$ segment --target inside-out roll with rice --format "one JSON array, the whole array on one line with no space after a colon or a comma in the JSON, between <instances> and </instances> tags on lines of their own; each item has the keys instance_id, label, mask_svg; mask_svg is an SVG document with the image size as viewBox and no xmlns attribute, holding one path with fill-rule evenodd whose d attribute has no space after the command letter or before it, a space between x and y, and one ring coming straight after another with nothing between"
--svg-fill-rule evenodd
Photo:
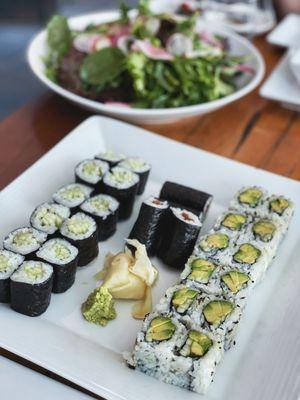
<instances>
[{"instance_id":1,"label":"inside-out roll with rice","mask_svg":"<svg viewBox=\"0 0 300 400\"><path fill-rule=\"evenodd\" d=\"M10 303L10 278L13 273L17 270L24 260L24 256L17 254L7 250L0 250L0 303Z\"/></svg>"},{"instance_id":2,"label":"inside-out roll with rice","mask_svg":"<svg viewBox=\"0 0 300 400\"><path fill-rule=\"evenodd\" d=\"M59 230L62 224L65 219L69 218L70 214L70 209L67 207L60 204L52 203L44 203L40 205L35 209L30 218L30 222L31 226L35 228L48 234L48 239L56 234Z\"/></svg>"},{"instance_id":3,"label":"inside-out roll with rice","mask_svg":"<svg viewBox=\"0 0 300 400\"><path fill-rule=\"evenodd\" d=\"M4 242L3 240L3 245L6 250L9 250L22 255L26 257L26 259L35 258L35 253L46 240L47 238L47 234L36 229L31 227L25 227L23 228L19 228L13 231L5 237Z\"/></svg>"},{"instance_id":4,"label":"inside-out roll with rice","mask_svg":"<svg viewBox=\"0 0 300 400\"><path fill-rule=\"evenodd\" d=\"M104 175L109 169L109 164L105 161L94 159L88 159L83 161L82 161L76 166L75 171L75 176L76 182L92 187L95 193L99 193L101 190L101 185L102 179Z\"/></svg>"},{"instance_id":5,"label":"inside-out roll with rice","mask_svg":"<svg viewBox=\"0 0 300 400\"><path fill-rule=\"evenodd\" d=\"M139 195L144 193L145 188L148 180L151 168L151 165L143 159L139 157L129 157L121 161L118 165L121 167L128 169L133 172L137 174L139 177L139 182L137 194Z\"/></svg>"}]
</instances>

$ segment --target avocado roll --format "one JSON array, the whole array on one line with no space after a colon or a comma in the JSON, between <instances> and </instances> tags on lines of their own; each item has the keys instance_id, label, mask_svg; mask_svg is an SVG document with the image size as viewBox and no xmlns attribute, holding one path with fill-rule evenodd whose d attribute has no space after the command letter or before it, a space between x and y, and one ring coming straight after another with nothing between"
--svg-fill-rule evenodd
<instances>
[{"instance_id":1,"label":"avocado roll","mask_svg":"<svg viewBox=\"0 0 300 400\"><path fill-rule=\"evenodd\" d=\"M252 215L259 215L263 209L263 205L267 197L267 191L261 187L257 186L251 186L249 187L245 187L238 191L234 198L230 203L230 208L238 211L244 213L248 213Z\"/></svg>"},{"instance_id":2,"label":"avocado roll","mask_svg":"<svg viewBox=\"0 0 300 400\"><path fill-rule=\"evenodd\" d=\"M103 193L110 195L118 200L120 204L119 213L119 219L122 220L128 219L131 216L135 199L137 193L139 182L139 176L133 172L118 166L114 166L110 171L106 173L103 179Z\"/></svg>"},{"instance_id":3,"label":"avocado roll","mask_svg":"<svg viewBox=\"0 0 300 400\"><path fill-rule=\"evenodd\" d=\"M69 242L63 239L58 238L56 239L51 239L44 243L37 253L37 258L41 261L48 263L52 265L54 274L53 277L53 284L52 291L55 293L62 293L66 291L74 284L76 271L78 260L78 249L70 244Z\"/></svg>"},{"instance_id":4,"label":"avocado roll","mask_svg":"<svg viewBox=\"0 0 300 400\"><path fill-rule=\"evenodd\" d=\"M69 218L70 214L70 209L67 207L60 204L52 203L44 203L40 205L35 209L30 218L30 223L32 227L46 233L48 235L48 239L56 234L59 230L62 224L65 219Z\"/></svg>"},{"instance_id":5,"label":"avocado roll","mask_svg":"<svg viewBox=\"0 0 300 400\"><path fill-rule=\"evenodd\" d=\"M83 184L89 186L94 190L94 194L101 192L101 187L102 179L104 175L109 169L109 165L107 162L95 159L89 159L81 162L76 166L75 171L75 179L77 183Z\"/></svg>"},{"instance_id":6,"label":"avocado roll","mask_svg":"<svg viewBox=\"0 0 300 400\"><path fill-rule=\"evenodd\" d=\"M89 198L93 190L92 188L86 185L81 184L77 183L71 183L73 184L68 184L62 187L56 192L53 195L53 199L56 203L61 204L65 206L70 208L72 213L76 213L79 209L79 207L83 202Z\"/></svg>"},{"instance_id":7,"label":"avocado roll","mask_svg":"<svg viewBox=\"0 0 300 400\"><path fill-rule=\"evenodd\" d=\"M130 157L122 161L118 164L119 166L127 169L135 173L139 176L139 182L137 194L139 195L143 194L148 180L151 168L151 165L141 158L135 157Z\"/></svg>"},{"instance_id":8,"label":"avocado roll","mask_svg":"<svg viewBox=\"0 0 300 400\"><path fill-rule=\"evenodd\" d=\"M219 276L218 275L219 280L219 284L222 291L222 295L226 298L232 298L247 299L250 292L254 285L253 285L250 272L240 269L229 267L227 266L222 269Z\"/></svg>"},{"instance_id":9,"label":"avocado roll","mask_svg":"<svg viewBox=\"0 0 300 400\"><path fill-rule=\"evenodd\" d=\"M52 266L46 263L38 261L25 261L11 277L11 283L10 287L11 293L11 308L17 312L32 317L38 316L44 313L47 309L50 303L53 278L53 270Z\"/></svg>"},{"instance_id":10,"label":"avocado roll","mask_svg":"<svg viewBox=\"0 0 300 400\"><path fill-rule=\"evenodd\" d=\"M167 201L163 201L155 197L151 196L142 203L137 219L129 235L129 239L137 239L138 241L146 246L146 249L149 256L153 256L157 253L158 247L160 241L163 236L163 231L165 218L169 205Z\"/></svg>"},{"instance_id":11,"label":"avocado roll","mask_svg":"<svg viewBox=\"0 0 300 400\"><path fill-rule=\"evenodd\" d=\"M169 201L170 204L176 207L186 208L194 213L199 216L201 215L203 220L205 218L213 198L210 194L182 185L172 182L168 181L164 183L160 192L160 198Z\"/></svg>"},{"instance_id":12,"label":"avocado roll","mask_svg":"<svg viewBox=\"0 0 300 400\"><path fill-rule=\"evenodd\" d=\"M99 251L98 244L98 234L97 225L94 219L86 214L81 212L78 212L65 221L62 225L60 231L61 235L74 246L78 249L78 266L85 266L95 259L98 255Z\"/></svg>"},{"instance_id":13,"label":"avocado roll","mask_svg":"<svg viewBox=\"0 0 300 400\"><path fill-rule=\"evenodd\" d=\"M95 158L103 161L108 163L110 167L111 168L115 166L120 162L126 158L126 156L122 154L118 153L115 152L111 150L106 150L108 151L101 152L97 154L96 154Z\"/></svg>"},{"instance_id":14,"label":"avocado roll","mask_svg":"<svg viewBox=\"0 0 300 400\"><path fill-rule=\"evenodd\" d=\"M283 196L271 195L265 202L263 212L263 216L268 216L275 220L284 226L285 230L287 230L292 218L294 213L295 207L294 203L289 199Z\"/></svg>"},{"instance_id":15,"label":"avocado roll","mask_svg":"<svg viewBox=\"0 0 300 400\"><path fill-rule=\"evenodd\" d=\"M170 207L167 218L166 217L165 233L160 244L158 255L166 264L179 269L183 269L186 262L192 252L202 225L198 217L191 212L185 209Z\"/></svg>"},{"instance_id":16,"label":"avocado roll","mask_svg":"<svg viewBox=\"0 0 300 400\"><path fill-rule=\"evenodd\" d=\"M228 233L231 237L240 235L248 226L252 221L253 217L249 214L235 211L231 210L223 213L217 220L214 226L214 231L223 231L224 233Z\"/></svg>"},{"instance_id":17,"label":"avocado roll","mask_svg":"<svg viewBox=\"0 0 300 400\"><path fill-rule=\"evenodd\" d=\"M27 259L34 258L36 252L40 247L47 239L47 234L31 227L23 227L25 228L20 228L13 231L7 236L5 238L3 242L3 247L7 250L23 255Z\"/></svg>"},{"instance_id":18,"label":"avocado roll","mask_svg":"<svg viewBox=\"0 0 300 400\"><path fill-rule=\"evenodd\" d=\"M233 239L231 235L222 231L212 231L206 235L200 237L198 240L194 250L194 254L199 256L203 258L211 258L221 264L226 264L230 257L233 244Z\"/></svg>"},{"instance_id":19,"label":"avocado roll","mask_svg":"<svg viewBox=\"0 0 300 400\"><path fill-rule=\"evenodd\" d=\"M93 217L97 224L98 230L98 240L103 241L109 238L115 233L118 219L119 203L116 199L108 195L100 194L101 195L94 196L84 202L80 207L81 210L87 214Z\"/></svg>"},{"instance_id":20,"label":"avocado roll","mask_svg":"<svg viewBox=\"0 0 300 400\"><path fill-rule=\"evenodd\" d=\"M10 278L13 273L17 270L24 260L24 256L5 250L0 250L0 303L10 303Z\"/></svg>"}]
</instances>

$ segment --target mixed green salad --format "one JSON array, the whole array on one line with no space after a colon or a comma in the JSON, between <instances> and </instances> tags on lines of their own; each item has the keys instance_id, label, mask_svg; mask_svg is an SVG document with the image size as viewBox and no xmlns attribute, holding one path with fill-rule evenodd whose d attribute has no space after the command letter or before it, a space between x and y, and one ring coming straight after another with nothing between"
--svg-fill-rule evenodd
<instances>
[{"instance_id":1,"label":"mixed green salad","mask_svg":"<svg viewBox=\"0 0 300 400\"><path fill-rule=\"evenodd\" d=\"M232 56L227 39L207 32L200 32L196 29L197 13L189 17L179 17L175 15L157 14L152 13L147 0L140 0L136 17L129 16L129 8L121 2L119 19L110 23L90 24L82 31L71 30L65 17L57 15L50 20L47 27L48 54L44 61L48 78L76 94L105 103L140 108L161 108L178 107L198 104L218 99L233 93L236 89L236 76L243 74L252 74L252 70L244 64L245 57Z\"/></svg>"}]
</instances>

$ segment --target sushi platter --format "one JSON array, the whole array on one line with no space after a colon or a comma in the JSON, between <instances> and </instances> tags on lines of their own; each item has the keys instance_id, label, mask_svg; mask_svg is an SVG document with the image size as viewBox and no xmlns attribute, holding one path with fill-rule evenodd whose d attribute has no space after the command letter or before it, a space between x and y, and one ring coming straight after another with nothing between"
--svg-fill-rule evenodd
<instances>
[{"instance_id":1,"label":"sushi platter","mask_svg":"<svg viewBox=\"0 0 300 400\"><path fill-rule=\"evenodd\" d=\"M297 338L300 331L300 308L298 304L299 260L300 186L298 182L241 164L159 136L122 122L99 116L87 119L0 193L1 215L1 239L0 262L7 268L0 268L0 346L43 367L109 400L191 399L215 400L282 399L297 391L297 360L300 356ZM129 296L126 292L129 286L136 294ZM123 275L121 287L116 275ZM295 385L288 386L289 379L294 379Z\"/></svg>"}]
</instances>

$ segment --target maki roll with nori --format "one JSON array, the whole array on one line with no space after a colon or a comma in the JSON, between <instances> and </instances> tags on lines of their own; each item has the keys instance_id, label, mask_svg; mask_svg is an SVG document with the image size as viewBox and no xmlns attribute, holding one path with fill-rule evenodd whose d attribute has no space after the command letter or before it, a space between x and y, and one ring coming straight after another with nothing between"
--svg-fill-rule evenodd
<instances>
[{"instance_id":1,"label":"maki roll with nori","mask_svg":"<svg viewBox=\"0 0 300 400\"><path fill-rule=\"evenodd\" d=\"M103 241L107 239L112 236L115 232L118 219L119 202L114 198L108 195L100 194L101 195L94 196L84 202L81 206L81 210L87 214L91 215L97 224L98 230L98 240Z\"/></svg>"},{"instance_id":2,"label":"maki roll with nori","mask_svg":"<svg viewBox=\"0 0 300 400\"><path fill-rule=\"evenodd\" d=\"M119 219L122 220L128 219L131 216L135 199L137 193L139 182L139 176L133 172L122 167L116 166L106 173L103 179L103 189L104 193L110 195L118 200L120 204L119 213Z\"/></svg>"},{"instance_id":3,"label":"maki roll with nori","mask_svg":"<svg viewBox=\"0 0 300 400\"><path fill-rule=\"evenodd\" d=\"M56 203L61 204L65 206L70 208L72 213L78 212L80 206L85 200L89 198L93 190L92 188L86 185L81 184L77 183L72 183L61 187L58 191L53 194L53 199Z\"/></svg>"},{"instance_id":4,"label":"maki roll with nori","mask_svg":"<svg viewBox=\"0 0 300 400\"><path fill-rule=\"evenodd\" d=\"M94 219L86 214L81 212L79 212L66 220L65 220L60 230L62 236L65 238L73 245L77 248L79 252L78 257L78 266L84 266L88 264L92 261L97 257L99 252L98 243L98 234L97 225Z\"/></svg>"},{"instance_id":5,"label":"maki roll with nori","mask_svg":"<svg viewBox=\"0 0 300 400\"><path fill-rule=\"evenodd\" d=\"M151 165L141 158L135 157L129 157L131 158L127 158L118 164L120 165L118 166L128 169L133 172L135 172L140 178L137 195L143 194L146 185L148 180L151 168Z\"/></svg>"},{"instance_id":6,"label":"maki roll with nori","mask_svg":"<svg viewBox=\"0 0 300 400\"><path fill-rule=\"evenodd\" d=\"M163 227L165 219L169 206L167 201L162 201L155 197L152 196L146 200L142 203L138 217L130 233L129 238L133 239L137 239L138 241L146 246L146 249L149 256L153 256L157 253L158 247L160 241L163 236Z\"/></svg>"},{"instance_id":7,"label":"maki roll with nori","mask_svg":"<svg viewBox=\"0 0 300 400\"><path fill-rule=\"evenodd\" d=\"M48 239L59 231L59 229L65 219L69 218L70 214L70 209L67 207L60 204L52 203L43 203L35 209L30 218L30 223L32 227L48 234Z\"/></svg>"},{"instance_id":8,"label":"maki roll with nori","mask_svg":"<svg viewBox=\"0 0 300 400\"><path fill-rule=\"evenodd\" d=\"M202 215L202 220L204 219L211 203L213 198L210 194L188 187L172 182L166 181L163 186L160 193L160 198L168 201L172 205L190 210L199 216Z\"/></svg>"},{"instance_id":9,"label":"maki roll with nori","mask_svg":"<svg viewBox=\"0 0 300 400\"><path fill-rule=\"evenodd\" d=\"M47 239L47 234L31 227L23 227L25 228L20 228L13 231L4 239L3 245L6 250L9 250L22 255L27 259L33 258L35 257L35 253L40 247Z\"/></svg>"},{"instance_id":10,"label":"maki roll with nori","mask_svg":"<svg viewBox=\"0 0 300 400\"><path fill-rule=\"evenodd\" d=\"M0 303L6 303L10 302L10 276L14 273L24 260L24 256L5 250L0 250Z\"/></svg>"},{"instance_id":11,"label":"maki roll with nori","mask_svg":"<svg viewBox=\"0 0 300 400\"><path fill-rule=\"evenodd\" d=\"M183 269L186 262L191 254L200 231L202 225L198 217L190 211L183 209L171 207L169 210L168 215L166 219L165 234L160 245L158 255L166 264L179 269Z\"/></svg>"},{"instance_id":12,"label":"maki roll with nori","mask_svg":"<svg viewBox=\"0 0 300 400\"><path fill-rule=\"evenodd\" d=\"M25 261L15 273L11 277L11 308L20 313L32 317L40 315L46 311L50 303L53 278L53 270L52 266L46 263L38 261Z\"/></svg>"},{"instance_id":13,"label":"maki roll with nori","mask_svg":"<svg viewBox=\"0 0 300 400\"><path fill-rule=\"evenodd\" d=\"M104 175L109 169L109 164L103 161L95 159L89 159L81 162L76 166L75 171L75 178L77 183L84 184L93 188L94 193L99 193L101 189L101 182Z\"/></svg>"},{"instance_id":14,"label":"maki roll with nori","mask_svg":"<svg viewBox=\"0 0 300 400\"><path fill-rule=\"evenodd\" d=\"M108 163L110 167L114 167L115 166L120 162L126 158L126 156L122 154L117 153L110 150L107 151L98 153L99 154L96 154L95 158L106 162Z\"/></svg>"},{"instance_id":15,"label":"maki roll with nori","mask_svg":"<svg viewBox=\"0 0 300 400\"><path fill-rule=\"evenodd\" d=\"M74 284L78 259L78 249L70 244L69 242L63 239L58 238L46 241L36 254L38 259L44 262L50 263L52 265L54 274L53 277L53 284L52 291L55 293L62 293L66 291Z\"/></svg>"}]
</instances>

